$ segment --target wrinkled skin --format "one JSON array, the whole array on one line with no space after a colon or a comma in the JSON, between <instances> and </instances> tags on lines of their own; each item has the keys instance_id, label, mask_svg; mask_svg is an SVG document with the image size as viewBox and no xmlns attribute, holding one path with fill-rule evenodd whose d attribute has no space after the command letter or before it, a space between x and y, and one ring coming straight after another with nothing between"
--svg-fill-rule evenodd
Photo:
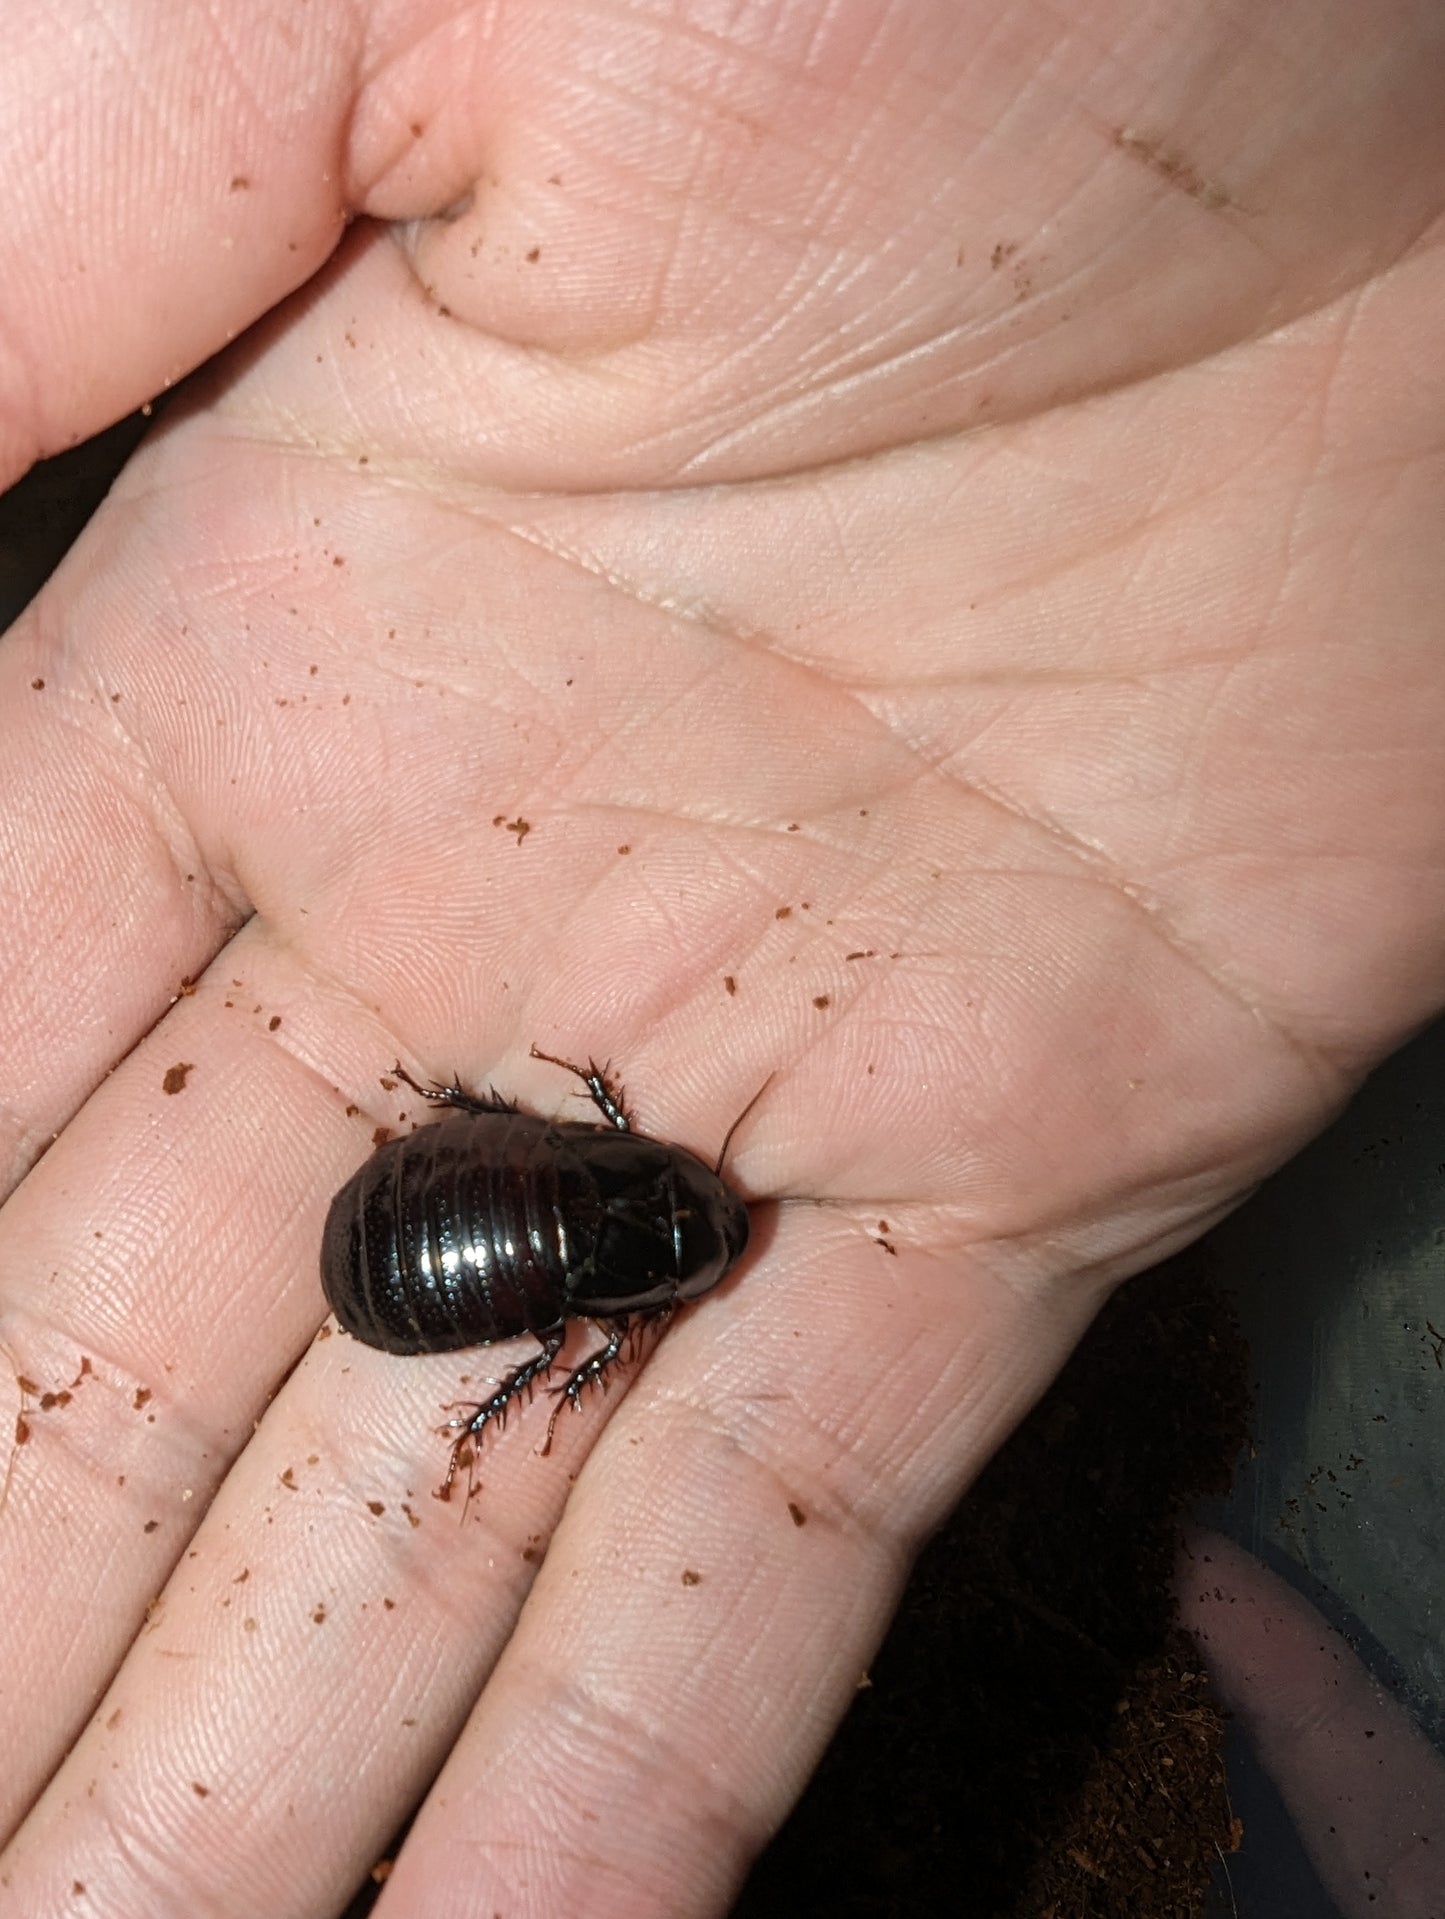
<instances>
[{"instance_id":1,"label":"wrinkled skin","mask_svg":"<svg viewBox=\"0 0 1445 1919\"><path fill-rule=\"evenodd\" d=\"M845 1710L918 1544L1053 1375L1109 1287L1207 1227L1335 1111L1370 1065L1439 1007L1445 939L1445 359L1445 24L1429 1L1289 0L1253 15L1204 0L994 8L945 0L260 4L242 10L100 0L82 16L16 0L0 83L0 474L84 437L251 329L165 416L62 571L0 647L0 1329L25 1412L0 1512L2 1910L128 1916L333 1914L440 1767L379 1906L383 1916L719 1915ZM440 1413L524 1348L408 1361L323 1336L316 1248L329 1195L415 1098L378 1082L394 1060L580 1116L530 1044L615 1062L643 1128L708 1154L769 1071L778 1077L733 1144L732 1178L757 1207L748 1259L539 1458L540 1402L489 1443L466 1519L429 1499L446 1460Z\"/></svg>"}]
</instances>

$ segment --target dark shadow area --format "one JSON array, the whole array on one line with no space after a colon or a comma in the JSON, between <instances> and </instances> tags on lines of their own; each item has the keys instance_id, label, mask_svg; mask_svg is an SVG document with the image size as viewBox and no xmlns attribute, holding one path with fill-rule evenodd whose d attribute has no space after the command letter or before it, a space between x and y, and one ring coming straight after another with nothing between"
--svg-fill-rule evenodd
<instances>
[{"instance_id":1,"label":"dark shadow area","mask_svg":"<svg viewBox=\"0 0 1445 1919\"><path fill-rule=\"evenodd\" d=\"M37 465L0 498L0 632L11 623L60 563L149 426L151 420L135 412L100 435Z\"/></svg>"}]
</instances>

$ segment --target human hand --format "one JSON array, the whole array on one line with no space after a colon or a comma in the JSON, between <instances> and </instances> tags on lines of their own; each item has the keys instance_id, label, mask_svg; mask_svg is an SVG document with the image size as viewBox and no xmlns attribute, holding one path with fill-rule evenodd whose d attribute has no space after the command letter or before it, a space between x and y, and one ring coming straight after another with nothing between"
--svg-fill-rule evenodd
<instances>
[{"instance_id":1,"label":"human hand","mask_svg":"<svg viewBox=\"0 0 1445 1919\"><path fill-rule=\"evenodd\" d=\"M1245 1732L1289 1811L1313 1866L1344 1919L1436 1919L1441 1909L1440 1841L1445 1838L1445 1764L1406 1713L1374 1680L1347 1644L1306 1600L1240 1546L1220 1535L1199 1528L1187 1539L1176 1580L1181 1620L1198 1638L1220 1701Z\"/></svg>"},{"instance_id":2,"label":"human hand","mask_svg":"<svg viewBox=\"0 0 1445 1919\"><path fill-rule=\"evenodd\" d=\"M1363 1071L1438 1005L1442 932L1440 554L1441 44L1423 12L1286 5L1253 29L1219 6L994 14L949 3L698 9L282 9L233 17L131 1L62 38L48 9L23 6L3 81L6 471L101 424L276 307L151 437L74 555L0 649L0 1050L9 1199L0 1222L0 1336L27 1391L0 1518L7 1912L330 1914L441 1767L381 1901L382 1914L717 1914L806 1777L881 1633L914 1549L1052 1375L1109 1286L1199 1232L1335 1110ZM528 1046L613 1059L644 1129L706 1151L770 1071L731 1164L757 1215L747 1265L673 1328L628 1392L562 1423L549 1460L538 1406L487 1445L467 1519L427 1498L446 1464L438 1410L512 1350L402 1361L323 1337L316 1248L331 1191L416 1101L377 1084L393 1060L561 1107Z\"/></svg>"}]
</instances>

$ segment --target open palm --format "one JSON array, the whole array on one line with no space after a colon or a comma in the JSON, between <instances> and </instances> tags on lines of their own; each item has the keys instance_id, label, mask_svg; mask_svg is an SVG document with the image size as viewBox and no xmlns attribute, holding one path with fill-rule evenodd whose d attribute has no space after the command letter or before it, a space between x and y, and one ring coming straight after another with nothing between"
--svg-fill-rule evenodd
<instances>
[{"instance_id":1,"label":"open palm","mask_svg":"<svg viewBox=\"0 0 1445 1919\"><path fill-rule=\"evenodd\" d=\"M1442 242L1445 46L1436 9L1285 2L1254 28L1219 3L1013 9L924 4L283 6L231 13L111 0L94 42L61 41L41 0L25 0L1 105L4 478L138 401L270 312L155 431L60 574L0 647L0 1166L0 1328L20 1413L0 1515L2 1911L328 1915L441 1768L380 1904L396 1915L717 1914L802 1785L882 1630L915 1548L1059 1365L1109 1286L1201 1231L1330 1114L1372 1062L1439 1005L1445 922ZM391 1062L586 1116L533 1046L613 1062L641 1128L707 1156L770 1072L730 1162L755 1216L746 1263L540 1458L541 1404L489 1437L466 1518L429 1498L447 1463L442 1419L525 1348L398 1360L324 1330L316 1257L327 1202L378 1133L422 1116ZM52 135L68 112L97 149Z\"/></svg>"}]
</instances>

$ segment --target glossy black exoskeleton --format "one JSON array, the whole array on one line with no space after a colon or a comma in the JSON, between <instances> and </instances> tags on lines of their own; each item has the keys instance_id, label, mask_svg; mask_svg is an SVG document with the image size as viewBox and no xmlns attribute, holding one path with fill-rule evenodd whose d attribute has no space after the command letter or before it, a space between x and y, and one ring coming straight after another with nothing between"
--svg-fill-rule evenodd
<instances>
[{"instance_id":1,"label":"glossy black exoskeleton","mask_svg":"<svg viewBox=\"0 0 1445 1919\"><path fill-rule=\"evenodd\" d=\"M333 1199L323 1235L320 1272L326 1297L342 1328L369 1346L404 1354L451 1351L532 1333L542 1351L516 1368L460 1427L441 1495L450 1489L463 1448L554 1366L570 1318L596 1320L607 1330L606 1344L582 1362L561 1387L558 1409L607 1376L630 1332L714 1288L745 1250L750 1229L746 1206L720 1178L724 1155L744 1111L729 1130L715 1168L685 1149L638 1135L603 1069L578 1067L532 1047L532 1054L579 1076L605 1123L542 1120L495 1096L483 1100L453 1086L423 1088L398 1065L395 1073L421 1096L449 1109L436 1122L382 1145Z\"/></svg>"}]
</instances>

